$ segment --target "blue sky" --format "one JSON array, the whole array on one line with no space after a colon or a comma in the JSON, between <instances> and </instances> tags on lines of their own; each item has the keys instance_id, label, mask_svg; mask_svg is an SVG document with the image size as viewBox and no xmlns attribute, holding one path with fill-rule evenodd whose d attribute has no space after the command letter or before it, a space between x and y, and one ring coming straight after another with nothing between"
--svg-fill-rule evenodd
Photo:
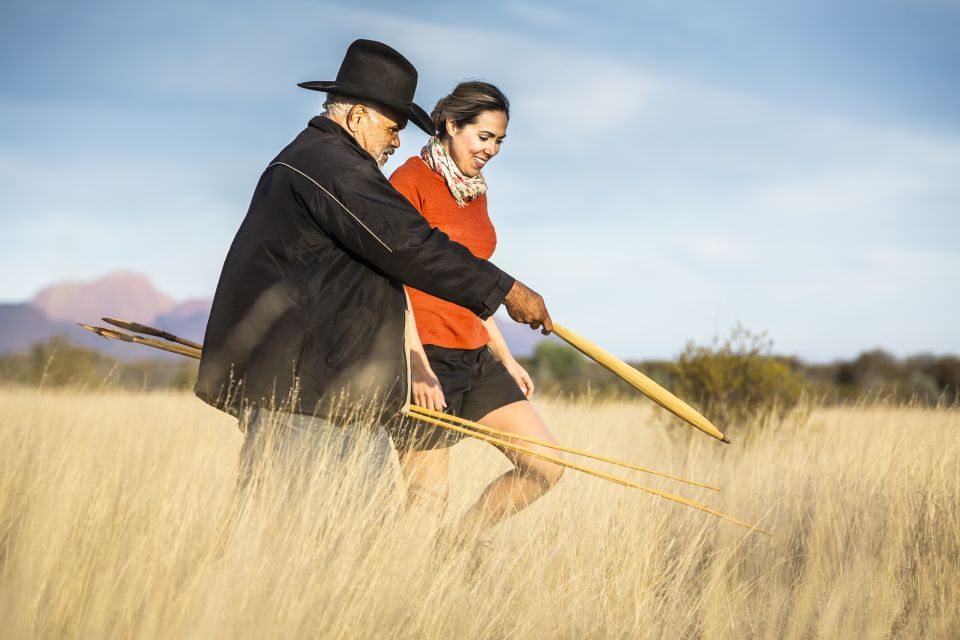
<instances>
[{"instance_id":1,"label":"blue sky","mask_svg":"<svg viewBox=\"0 0 960 640\"><path fill-rule=\"evenodd\" d=\"M327 4L309 2L7 3L0 12L0 301L21 301L52 280L94 278L116 269L141 271L176 298L211 297L227 249L263 167L319 109L323 95L296 88L298 81L333 79L347 43L360 36L386 41L410 58L422 74L417 101L427 109L461 79L480 78L499 84L514 105L507 142L487 170L491 213L501 241L494 261L544 294L555 319L628 358L673 357L690 338L704 343L736 322L771 335L777 351L821 362L879 346L899 354L960 352L960 1L812 2L485 3L474 5L401 3ZM411 126L387 172L422 146L425 137Z\"/></svg>"}]
</instances>

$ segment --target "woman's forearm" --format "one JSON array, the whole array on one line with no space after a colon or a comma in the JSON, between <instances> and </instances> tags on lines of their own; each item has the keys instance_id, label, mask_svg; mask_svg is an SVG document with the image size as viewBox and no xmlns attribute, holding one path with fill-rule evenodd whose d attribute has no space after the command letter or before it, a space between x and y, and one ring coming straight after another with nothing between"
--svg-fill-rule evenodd
<instances>
[{"instance_id":1,"label":"woman's forearm","mask_svg":"<svg viewBox=\"0 0 960 640\"><path fill-rule=\"evenodd\" d=\"M510 361L514 359L500 331L494 318L492 316L487 319L482 321L490 337L490 340L487 345L490 349L496 359L502 363Z\"/></svg>"},{"instance_id":2,"label":"woman's forearm","mask_svg":"<svg viewBox=\"0 0 960 640\"><path fill-rule=\"evenodd\" d=\"M490 340L487 345L493 355L497 359L516 382L523 393L528 399L532 397L534 390L534 384L532 379L526 371L516 360L511 353L494 319L491 317L483 322L490 336Z\"/></svg>"},{"instance_id":3,"label":"woman's forearm","mask_svg":"<svg viewBox=\"0 0 960 640\"><path fill-rule=\"evenodd\" d=\"M411 402L417 406L436 411L443 411L447 406L439 380L432 370L416 326L415 314L410 306L407 328L407 343L409 350L409 356L411 380Z\"/></svg>"},{"instance_id":4,"label":"woman's forearm","mask_svg":"<svg viewBox=\"0 0 960 640\"><path fill-rule=\"evenodd\" d=\"M431 371L426 354L419 335L414 314L412 307L408 307L409 321L406 328L407 332L407 343L410 351L409 355L411 367L419 371Z\"/></svg>"}]
</instances>

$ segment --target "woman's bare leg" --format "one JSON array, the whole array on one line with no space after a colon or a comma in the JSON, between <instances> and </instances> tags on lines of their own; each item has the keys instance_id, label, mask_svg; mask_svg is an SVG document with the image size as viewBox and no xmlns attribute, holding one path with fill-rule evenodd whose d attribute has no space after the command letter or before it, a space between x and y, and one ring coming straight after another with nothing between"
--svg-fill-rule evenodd
<instances>
[{"instance_id":1,"label":"woman's bare leg","mask_svg":"<svg viewBox=\"0 0 960 640\"><path fill-rule=\"evenodd\" d=\"M514 464L514 468L494 480L467 511L456 526L455 537L464 537L483 531L522 509L550 490L560 479L564 471L564 467L515 451L501 448L501 452ZM479 420L481 424L504 431L537 439L545 442L556 443L555 439L529 401L519 401L494 410ZM539 452L561 457L560 452L537 445L500 436L494 436Z\"/></svg>"},{"instance_id":2,"label":"woman's bare leg","mask_svg":"<svg viewBox=\"0 0 960 640\"><path fill-rule=\"evenodd\" d=\"M448 473L449 465L449 449L408 450L399 451L401 469L407 490L408 499L407 503L408 513L426 537L432 536L441 525L447 508L449 489Z\"/></svg>"}]
</instances>

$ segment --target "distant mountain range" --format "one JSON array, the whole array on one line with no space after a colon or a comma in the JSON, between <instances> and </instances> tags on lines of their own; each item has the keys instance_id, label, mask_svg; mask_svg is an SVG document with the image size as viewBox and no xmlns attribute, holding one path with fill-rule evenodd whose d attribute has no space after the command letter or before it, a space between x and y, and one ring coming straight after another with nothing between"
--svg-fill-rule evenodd
<instances>
[{"instance_id":1,"label":"distant mountain range","mask_svg":"<svg viewBox=\"0 0 960 640\"><path fill-rule=\"evenodd\" d=\"M90 282L59 282L46 287L27 302L0 305L0 354L26 351L33 343L46 340L56 335L64 335L77 345L94 348L120 360L177 357L161 351L102 338L80 328L75 322L107 327L100 317L107 316L144 323L196 341L202 341L210 307L210 300L193 300L177 303L172 297L157 289L146 276L130 272L116 272Z\"/></svg>"},{"instance_id":2,"label":"distant mountain range","mask_svg":"<svg viewBox=\"0 0 960 640\"><path fill-rule=\"evenodd\" d=\"M101 338L76 326L76 322L107 327L99 318L106 316L147 324L197 342L202 342L212 300L197 299L180 302L156 288L146 275L130 272L115 272L90 282L65 281L53 284L41 290L29 301L17 303L0 303L0 354L26 351L33 344L58 335L66 336L75 344L95 349L118 359L127 360L135 359L180 357L150 348ZM515 356L522 357L531 355L536 345L543 337L540 333L504 318L498 325Z\"/></svg>"}]
</instances>

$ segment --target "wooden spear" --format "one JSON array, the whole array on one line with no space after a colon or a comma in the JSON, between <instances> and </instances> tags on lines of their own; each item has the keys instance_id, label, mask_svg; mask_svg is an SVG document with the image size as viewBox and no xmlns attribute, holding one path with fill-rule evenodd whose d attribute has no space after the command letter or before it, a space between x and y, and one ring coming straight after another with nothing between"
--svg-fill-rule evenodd
<instances>
[{"instance_id":1,"label":"wooden spear","mask_svg":"<svg viewBox=\"0 0 960 640\"><path fill-rule=\"evenodd\" d=\"M408 404L404 411L408 417L467 435L490 443L503 448L513 450L597 477L621 485L637 489L705 512L766 535L771 535L762 529L726 515L700 503L607 474L503 440L486 435L483 431L494 433L575 454L666 477L690 484L718 491L715 487L597 455L540 441L515 434L511 434L453 416L439 414L443 419L458 422L472 428L463 428L430 416L438 413ZM174 335L139 323L103 318L109 323L163 338L166 342L129 334L112 329L76 323L81 327L102 337L140 344L197 359L202 355L202 345L181 339ZM580 338L561 327L557 333L570 342L569 337ZM590 353L571 342L576 347L615 373L620 374ZM583 342L609 358L616 358L581 338ZM675 398L653 382L649 381L663 392Z\"/></svg>"},{"instance_id":2,"label":"wooden spear","mask_svg":"<svg viewBox=\"0 0 960 640\"><path fill-rule=\"evenodd\" d=\"M129 334L109 328L89 326L78 322L77 325L102 337L119 340L126 342L141 344L162 350L197 359L201 358L201 350L195 348L163 341Z\"/></svg>"},{"instance_id":3,"label":"wooden spear","mask_svg":"<svg viewBox=\"0 0 960 640\"><path fill-rule=\"evenodd\" d=\"M545 447L616 465L621 467L639 471L719 492L719 487L686 479L672 474L651 469L646 467L624 462L597 454L575 449L525 436L493 428L449 414L438 412L413 405L407 405L405 413L414 413L459 424L473 429Z\"/></svg>"},{"instance_id":4,"label":"wooden spear","mask_svg":"<svg viewBox=\"0 0 960 640\"><path fill-rule=\"evenodd\" d=\"M490 443L500 447L520 452L564 467L569 468L624 486L636 489L688 506L734 523L742 527L770 536L770 533L758 527L729 516L701 503L679 496L634 483L628 480L597 471L550 455L538 452L528 448L501 440L474 430L456 426L428 416L409 411L405 414L411 418L464 434Z\"/></svg>"},{"instance_id":5,"label":"wooden spear","mask_svg":"<svg viewBox=\"0 0 960 640\"><path fill-rule=\"evenodd\" d=\"M134 322L105 317L101 319L109 324L132 332L152 336L198 350L202 350L202 345L198 343L182 338L160 329Z\"/></svg>"}]
</instances>

